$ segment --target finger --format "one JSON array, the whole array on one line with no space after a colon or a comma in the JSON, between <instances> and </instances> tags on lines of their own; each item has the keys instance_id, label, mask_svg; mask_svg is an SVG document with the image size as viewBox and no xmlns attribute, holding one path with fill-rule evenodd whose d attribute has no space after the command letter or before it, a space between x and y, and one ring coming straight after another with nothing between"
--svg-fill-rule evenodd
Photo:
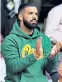
<instances>
[{"instance_id":1,"label":"finger","mask_svg":"<svg viewBox=\"0 0 62 82\"><path fill-rule=\"evenodd\" d=\"M41 45L41 39L40 37L37 41L36 45L39 46Z\"/></svg>"},{"instance_id":2,"label":"finger","mask_svg":"<svg viewBox=\"0 0 62 82\"><path fill-rule=\"evenodd\" d=\"M49 56L55 56L57 52L56 45L54 46L53 47L50 54L52 54Z\"/></svg>"},{"instance_id":3,"label":"finger","mask_svg":"<svg viewBox=\"0 0 62 82\"><path fill-rule=\"evenodd\" d=\"M41 46L41 39L39 38L36 43L36 50L39 50Z\"/></svg>"},{"instance_id":4,"label":"finger","mask_svg":"<svg viewBox=\"0 0 62 82\"><path fill-rule=\"evenodd\" d=\"M61 50L62 48L62 42L59 42L60 48Z\"/></svg>"},{"instance_id":5,"label":"finger","mask_svg":"<svg viewBox=\"0 0 62 82\"><path fill-rule=\"evenodd\" d=\"M61 49L57 46L56 45L54 49L55 51L55 56L60 50Z\"/></svg>"},{"instance_id":6,"label":"finger","mask_svg":"<svg viewBox=\"0 0 62 82\"><path fill-rule=\"evenodd\" d=\"M60 50L60 46L61 47L59 41L56 45Z\"/></svg>"},{"instance_id":7,"label":"finger","mask_svg":"<svg viewBox=\"0 0 62 82\"><path fill-rule=\"evenodd\" d=\"M56 45L56 52L59 52L60 50L60 46L58 42Z\"/></svg>"}]
</instances>

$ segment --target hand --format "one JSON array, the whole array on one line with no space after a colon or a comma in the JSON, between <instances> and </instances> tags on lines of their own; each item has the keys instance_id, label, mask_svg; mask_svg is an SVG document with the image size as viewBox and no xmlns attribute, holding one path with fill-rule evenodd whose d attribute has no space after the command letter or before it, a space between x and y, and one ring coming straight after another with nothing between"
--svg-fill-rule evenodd
<instances>
[{"instance_id":1,"label":"hand","mask_svg":"<svg viewBox=\"0 0 62 82\"><path fill-rule=\"evenodd\" d=\"M41 58L42 56L43 58L43 51L41 43L42 45L42 40L43 39L39 38L36 43L36 48L35 53L34 53L37 59Z\"/></svg>"},{"instance_id":2,"label":"hand","mask_svg":"<svg viewBox=\"0 0 62 82\"><path fill-rule=\"evenodd\" d=\"M62 48L62 41L59 42L60 48L61 50Z\"/></svg>"},{"instance_id":3,"label":"hand","mask_svg":"<svg viewBox=\"0 0 62 82\"><path fill-rule=\"evenodd\" d=\"M61 47L58 41L56 44L57 45L54 45L52 49L50 54L50 58L52 58L59 52Z\"/></svg>"}]
</instances>

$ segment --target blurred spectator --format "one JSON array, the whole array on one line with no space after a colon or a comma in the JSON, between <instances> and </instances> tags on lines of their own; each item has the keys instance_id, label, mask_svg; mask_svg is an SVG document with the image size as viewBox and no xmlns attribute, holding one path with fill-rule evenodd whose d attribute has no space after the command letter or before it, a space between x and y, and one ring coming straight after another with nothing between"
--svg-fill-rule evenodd
<instances>
[{"instance_id":1,"label":"blurred spectator","mask_svg":"<svg viewBox=\"0 0 62 82\"><path fill-rule=\"evenodd\" d=\"M62 82L62 63L60 63L58 67L58 71L59 77L58 82Z\"/></svg>"},{"instance_id":2,"label":"blurred spectator","mask_svg":"<svg viewBox=\"0 0 62 82\"><path fill-rule=\"evenodd\" d=\"M53 45L57 43L58 41L62 42L62 4L61 4L57 6L51 9L51 10L48 14L47 21L46 22L46 26L45 33L50 39ZM53 71L52 70L51 76L54 82L57 82L58 78L57 67L59 66L56 66ZM62 50L57 54L59 54L58 57L58 63L57 63L58 65L60 61L61 63L62 59Z\"/></svg>"},{"instance_id":3,"label":"blurred spectator","mask_svg":"<svg viewBox=\"0 0 62 82\"><path fill-rule=\"evenodd\" d=\"M3 36L4 37L8 35L12 28L14 21L15 23L16 17L14 13L14 4L12 0L1 0L1 32Z\"/></svg>"},{"instance_id":4,"label":"blurred spectator","mask_svg":"<svg viewBox=\"0 0 62 82\"><path fill-rule=\"evenodd\" d=\"M18 13L18 9L20 5L22 2L21 0L14 0L14 10L17 15Z\"/></svg>"},{"instance_id":5,"label":"blurred spectator","mask_svg":"<svg viewBox=\"0 0 62 82\"><path fill-rule=\"evenodd\" d=\"M3 37L0 33L0 82L5 82L4 79L4 78L6 74L6 68L4 60L1 54L1 44L3 40Z\"/></svg>"}]
</instances>

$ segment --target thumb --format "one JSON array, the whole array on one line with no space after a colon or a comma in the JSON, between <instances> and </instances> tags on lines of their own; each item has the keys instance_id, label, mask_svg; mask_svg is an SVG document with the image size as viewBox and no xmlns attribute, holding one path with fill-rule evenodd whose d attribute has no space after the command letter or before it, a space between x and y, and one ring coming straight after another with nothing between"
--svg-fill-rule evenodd
<instances>
[{"instance_id":1,"label":"thumb","mask_svg":"<svg viewBox=\"0 0 62 82\"><path fill-rule=\"evenodd\" d=\"M54 46L51 51L50 56L50 58L53 58L55 55L55 46Z\"/></svg>"}]
</instances>

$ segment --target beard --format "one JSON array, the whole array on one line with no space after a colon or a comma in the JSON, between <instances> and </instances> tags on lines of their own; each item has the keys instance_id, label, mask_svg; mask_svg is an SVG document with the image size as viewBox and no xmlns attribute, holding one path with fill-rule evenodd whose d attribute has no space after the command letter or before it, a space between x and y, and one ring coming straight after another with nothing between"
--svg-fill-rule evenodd
<instances>
[{"instance_id":1,"label":"beard","mask_svg":"<svg viewBox=\"0 0 62 82\"><path fill-rule=\"evenodd\" d=\"M29 23L34 20L34 19L29 22L27 20L23 19L23 22L26 27L30 29L35 29L37 25L37 20L36 23Z\"/></svg>"}]
</instances>

